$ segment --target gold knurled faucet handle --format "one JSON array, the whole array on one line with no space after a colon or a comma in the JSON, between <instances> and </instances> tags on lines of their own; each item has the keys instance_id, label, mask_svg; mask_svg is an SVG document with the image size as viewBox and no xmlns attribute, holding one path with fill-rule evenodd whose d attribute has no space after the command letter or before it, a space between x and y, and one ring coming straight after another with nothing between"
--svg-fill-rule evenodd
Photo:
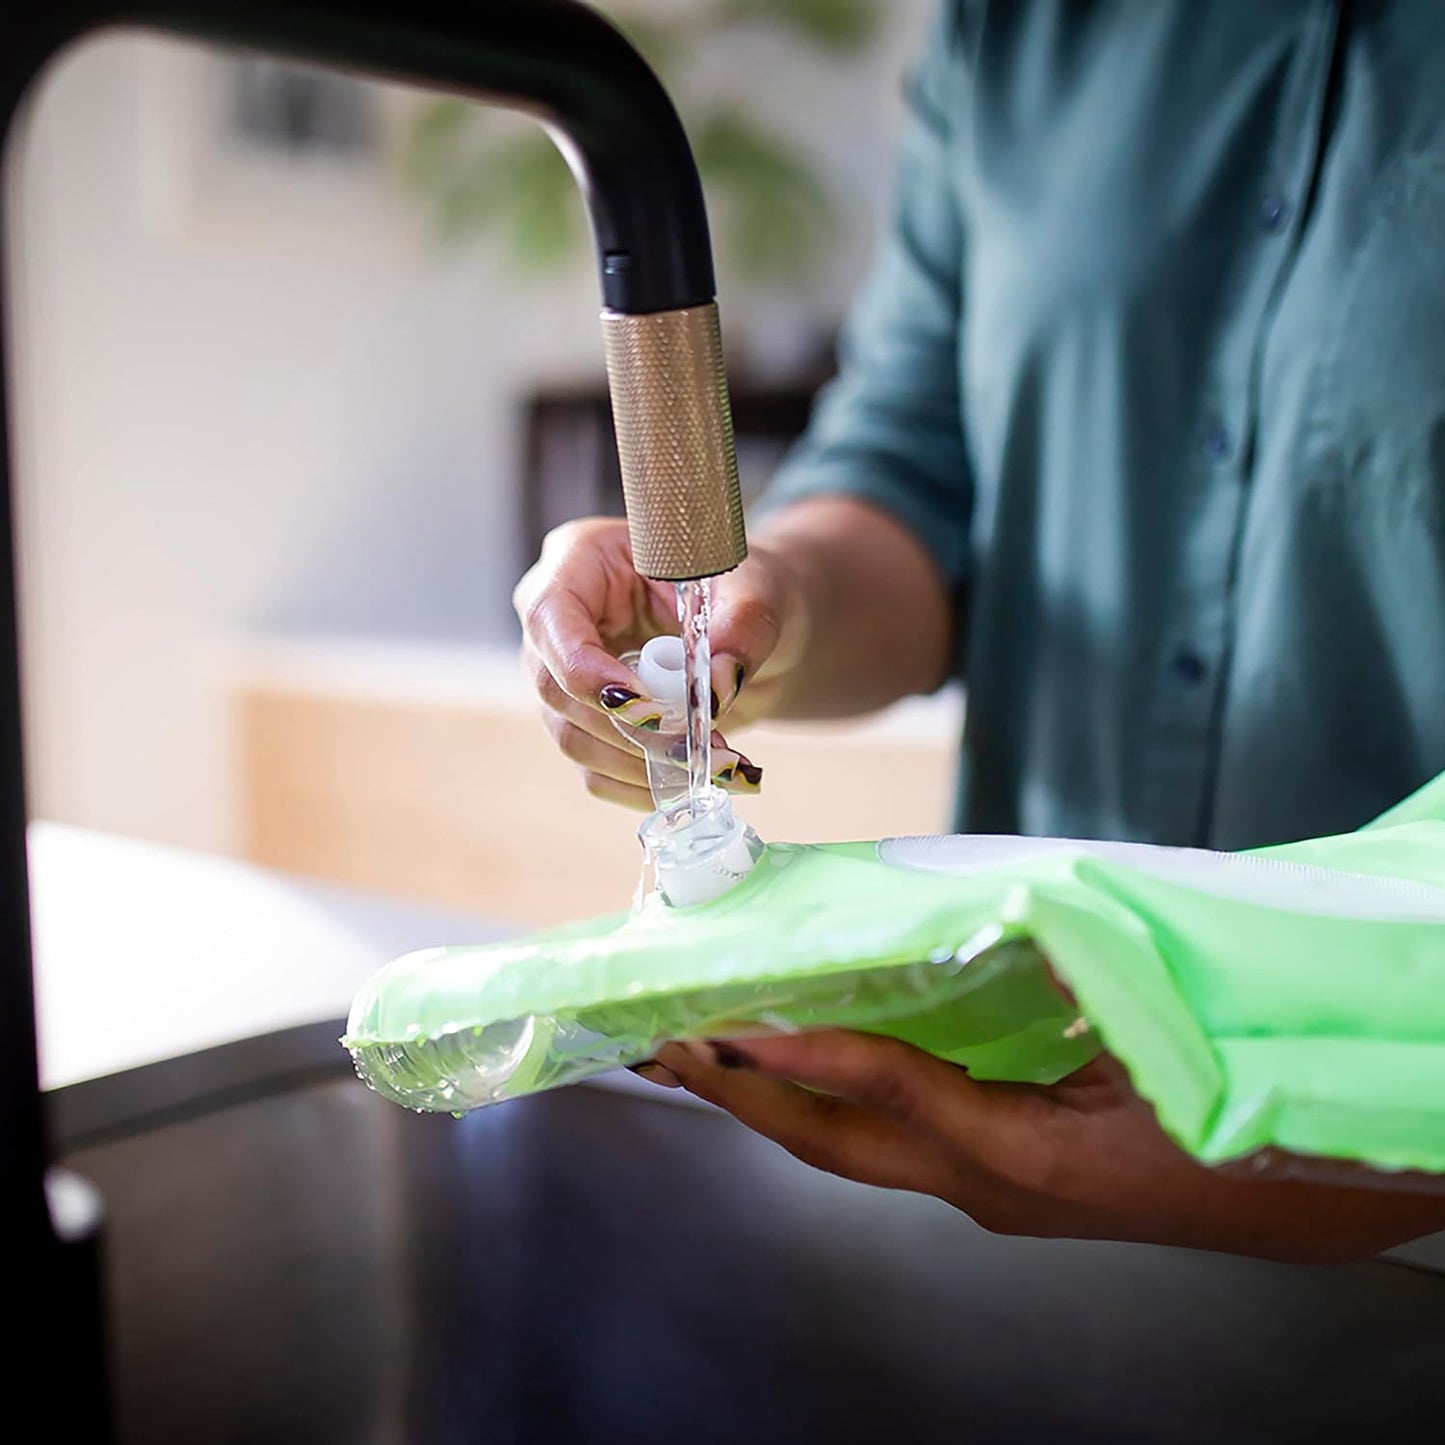
<instances>
[{"instance_id":1,"label":"gold knurled faucet handle","mask_svg":"<svg viewBox=\"0 0 1445 1445\"><path fill-rule=\"evenodd\" d=\"M730 403L715 302L683 309L636 315L604 310L602 319L609 383L634 564L638 573L657 580L682 581L721 573L736 567L747 554Z\"/></svg>"}]
</instances>

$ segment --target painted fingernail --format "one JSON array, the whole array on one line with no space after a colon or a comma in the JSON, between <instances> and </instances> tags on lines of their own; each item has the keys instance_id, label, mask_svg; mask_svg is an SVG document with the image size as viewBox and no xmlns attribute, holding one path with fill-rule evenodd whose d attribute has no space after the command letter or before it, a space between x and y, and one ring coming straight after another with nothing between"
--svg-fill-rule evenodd
<instances>
[{"instance_id":1,"label":"painted fingernail","mask_svg":"<svg viewBox=\"0 0 1445 1445\"><path fill-rule=\"evenodd\" d=\"M614 711L623 707L628 703L639 698L638 693L619 684L612 683L604 686L600 691L599 700L604 708Z\"/></svg>"},{"instance_id":2,"label":"painted fingernail","mask_svg":"<svg viewBox=\"0 0 1445 1445\"><path fill-rule=\"evenodd\" d=\"M639 1064L629 1066L629 1070L648 1082L665 1088L676 1089L681 1087L681 1082L670 1070L654 1061L646 1061Z\"/></svg>"},{"instance_id":3,"label":"painted fingernail","mask_svg":"<svg viewBox=\"0 0 1445 1445\"><path fill-rule=\"evenodd\" d=\"M715 748L713 752L713 781L719 785L736 792L754 792L760 790L763 770L741 754L729 748Z\"/></svg>"},{"instance_id":4,"label":"painted fingernail","mask_svg":"<svg viewBox=\"0 0 1445 1445\"><path fill-rule=\"evenodd\" d=\"M725 1041L710 1040L707 1045L717 1066L727 1070L740 1070L752 1067L752 1060L734 1045Z\"/></svg>"},{"instance_id":5,"label":"painted fingernail","mask_svg":"<svg viewBox=\"0 0 1445 1445\"><path fill-rule=\"evenodd\" d=\"M713 675L713 714L714 720L724 713L735 703L744 671L742 664L729 664L729 659L724 657L716 660L717 665Z\"/></svg>"},{"instance_id":6,"label":"painted fingernail","mask_svg":"<svg viewBox=\"0 0 1445 1445\"><path fill-rule=\"evenodd\" d=\"M619 721L629 726L652 732L659 731L663 715L663 707L655 700L634 695L610 707L610 710Z\"/></svg>"}]
</instances>

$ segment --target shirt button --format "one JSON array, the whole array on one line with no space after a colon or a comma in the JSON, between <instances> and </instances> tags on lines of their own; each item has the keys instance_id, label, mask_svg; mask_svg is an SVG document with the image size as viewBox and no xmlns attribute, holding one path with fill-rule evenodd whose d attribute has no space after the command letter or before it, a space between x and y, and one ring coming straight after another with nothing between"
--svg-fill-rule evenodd
<instances>
[{"instance_id":1,"label":"shirt button","mask_svg":"<svg viewBox=\"0 0 1445 1445\"><path fill-rule=\"evenodd\" d=\"M1216 460L1224 460L1229 456L1231 448L1231 438L1228 430L1220 419L1214 418L1207 425L1204 436L1204 449L1209 456Z\"/></svg>"},{"instance_id":2,"label":"shirt button","mask_svg":"<svg viewBox=\"0 0 1445 1445\"><path fill-rule=\"evenodd\" d=\"M1170 670L1179 681L1190 687L1198 686L1204 679L1208 670L1206 661L1200 654L1188 647L1181 647L1173 656L1170 662Z\"/></svg>"},{"instance_id":3,"label":"shirt button","mask_svg":"<svg viewBox=\"0 0 1445 1445\"><path fill-rule=\"evenodd\" d=\"M1263 198L1260 207L1260 220L1266 231L1275 232L1281 230L1288 221L1291 213L1291 208L1287 198L1277 193L1270 193Z\"/></svg>"}]
</instances>

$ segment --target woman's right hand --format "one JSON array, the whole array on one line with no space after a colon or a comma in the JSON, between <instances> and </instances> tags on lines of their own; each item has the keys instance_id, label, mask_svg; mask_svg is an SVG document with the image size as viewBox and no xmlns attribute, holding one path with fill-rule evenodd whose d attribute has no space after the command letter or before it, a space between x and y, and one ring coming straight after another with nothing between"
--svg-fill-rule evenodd
<instances>
[{"instance_id":1,"label":"woman's right hand","mask_svg":"<svg viewBox=\"0 0 1445 1445\"><path fill-rule=\"evenodd\" d=\"M540 698L544 722L563 754L581 768L586 788L595 796L647 811L652 807L642 752L624 738L612 720L635 721L645 711L634 674L617 659L657 635L678 633L674 585L642 578L634 569L626 521L595 517L565 524L547 535L539 560L518 583L513 600L524 629L523 660ZM716 579L711 629L714 714L718 724L747 722L767 712L770 697L803 655L808 628L802 586L781 556L757 547L739 568ZM762 772L714 734L714 778L735 791L756 791Z\"/></svg>"}]
</instances>

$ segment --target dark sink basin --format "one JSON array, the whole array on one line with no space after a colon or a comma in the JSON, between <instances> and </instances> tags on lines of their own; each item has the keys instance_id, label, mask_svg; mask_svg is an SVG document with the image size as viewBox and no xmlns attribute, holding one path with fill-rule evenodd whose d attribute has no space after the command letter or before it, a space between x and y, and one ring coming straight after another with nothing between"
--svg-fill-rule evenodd
<instances>
[{"instance_id":1,"label":"dark sink basin","mask_svg":"<svg viewBox=\"0 0 1445 1445\"><path fill-rule=\"evenodd\" d=\"M1445 1412L1445 1278L1385 1263L1310 1270L1153 1248L997 1239L934 1201L860 1188L810 1172L716 1114L590 1087L536 1097L464 1118L414 1117L370 1095L326 1052L330 1024L291 1038L231 1045L228 1060L199 1055L158 1066L187 1088L118 1075L57 1096L71 1164L103 1187L109 1214L109 1270L120 1438L138 1445L238 1442L395 1444L672 1441L796 1445L801 1442L1064 1441L1156 1442L1438 1441Z\"/></svg>"}]
</instances>

